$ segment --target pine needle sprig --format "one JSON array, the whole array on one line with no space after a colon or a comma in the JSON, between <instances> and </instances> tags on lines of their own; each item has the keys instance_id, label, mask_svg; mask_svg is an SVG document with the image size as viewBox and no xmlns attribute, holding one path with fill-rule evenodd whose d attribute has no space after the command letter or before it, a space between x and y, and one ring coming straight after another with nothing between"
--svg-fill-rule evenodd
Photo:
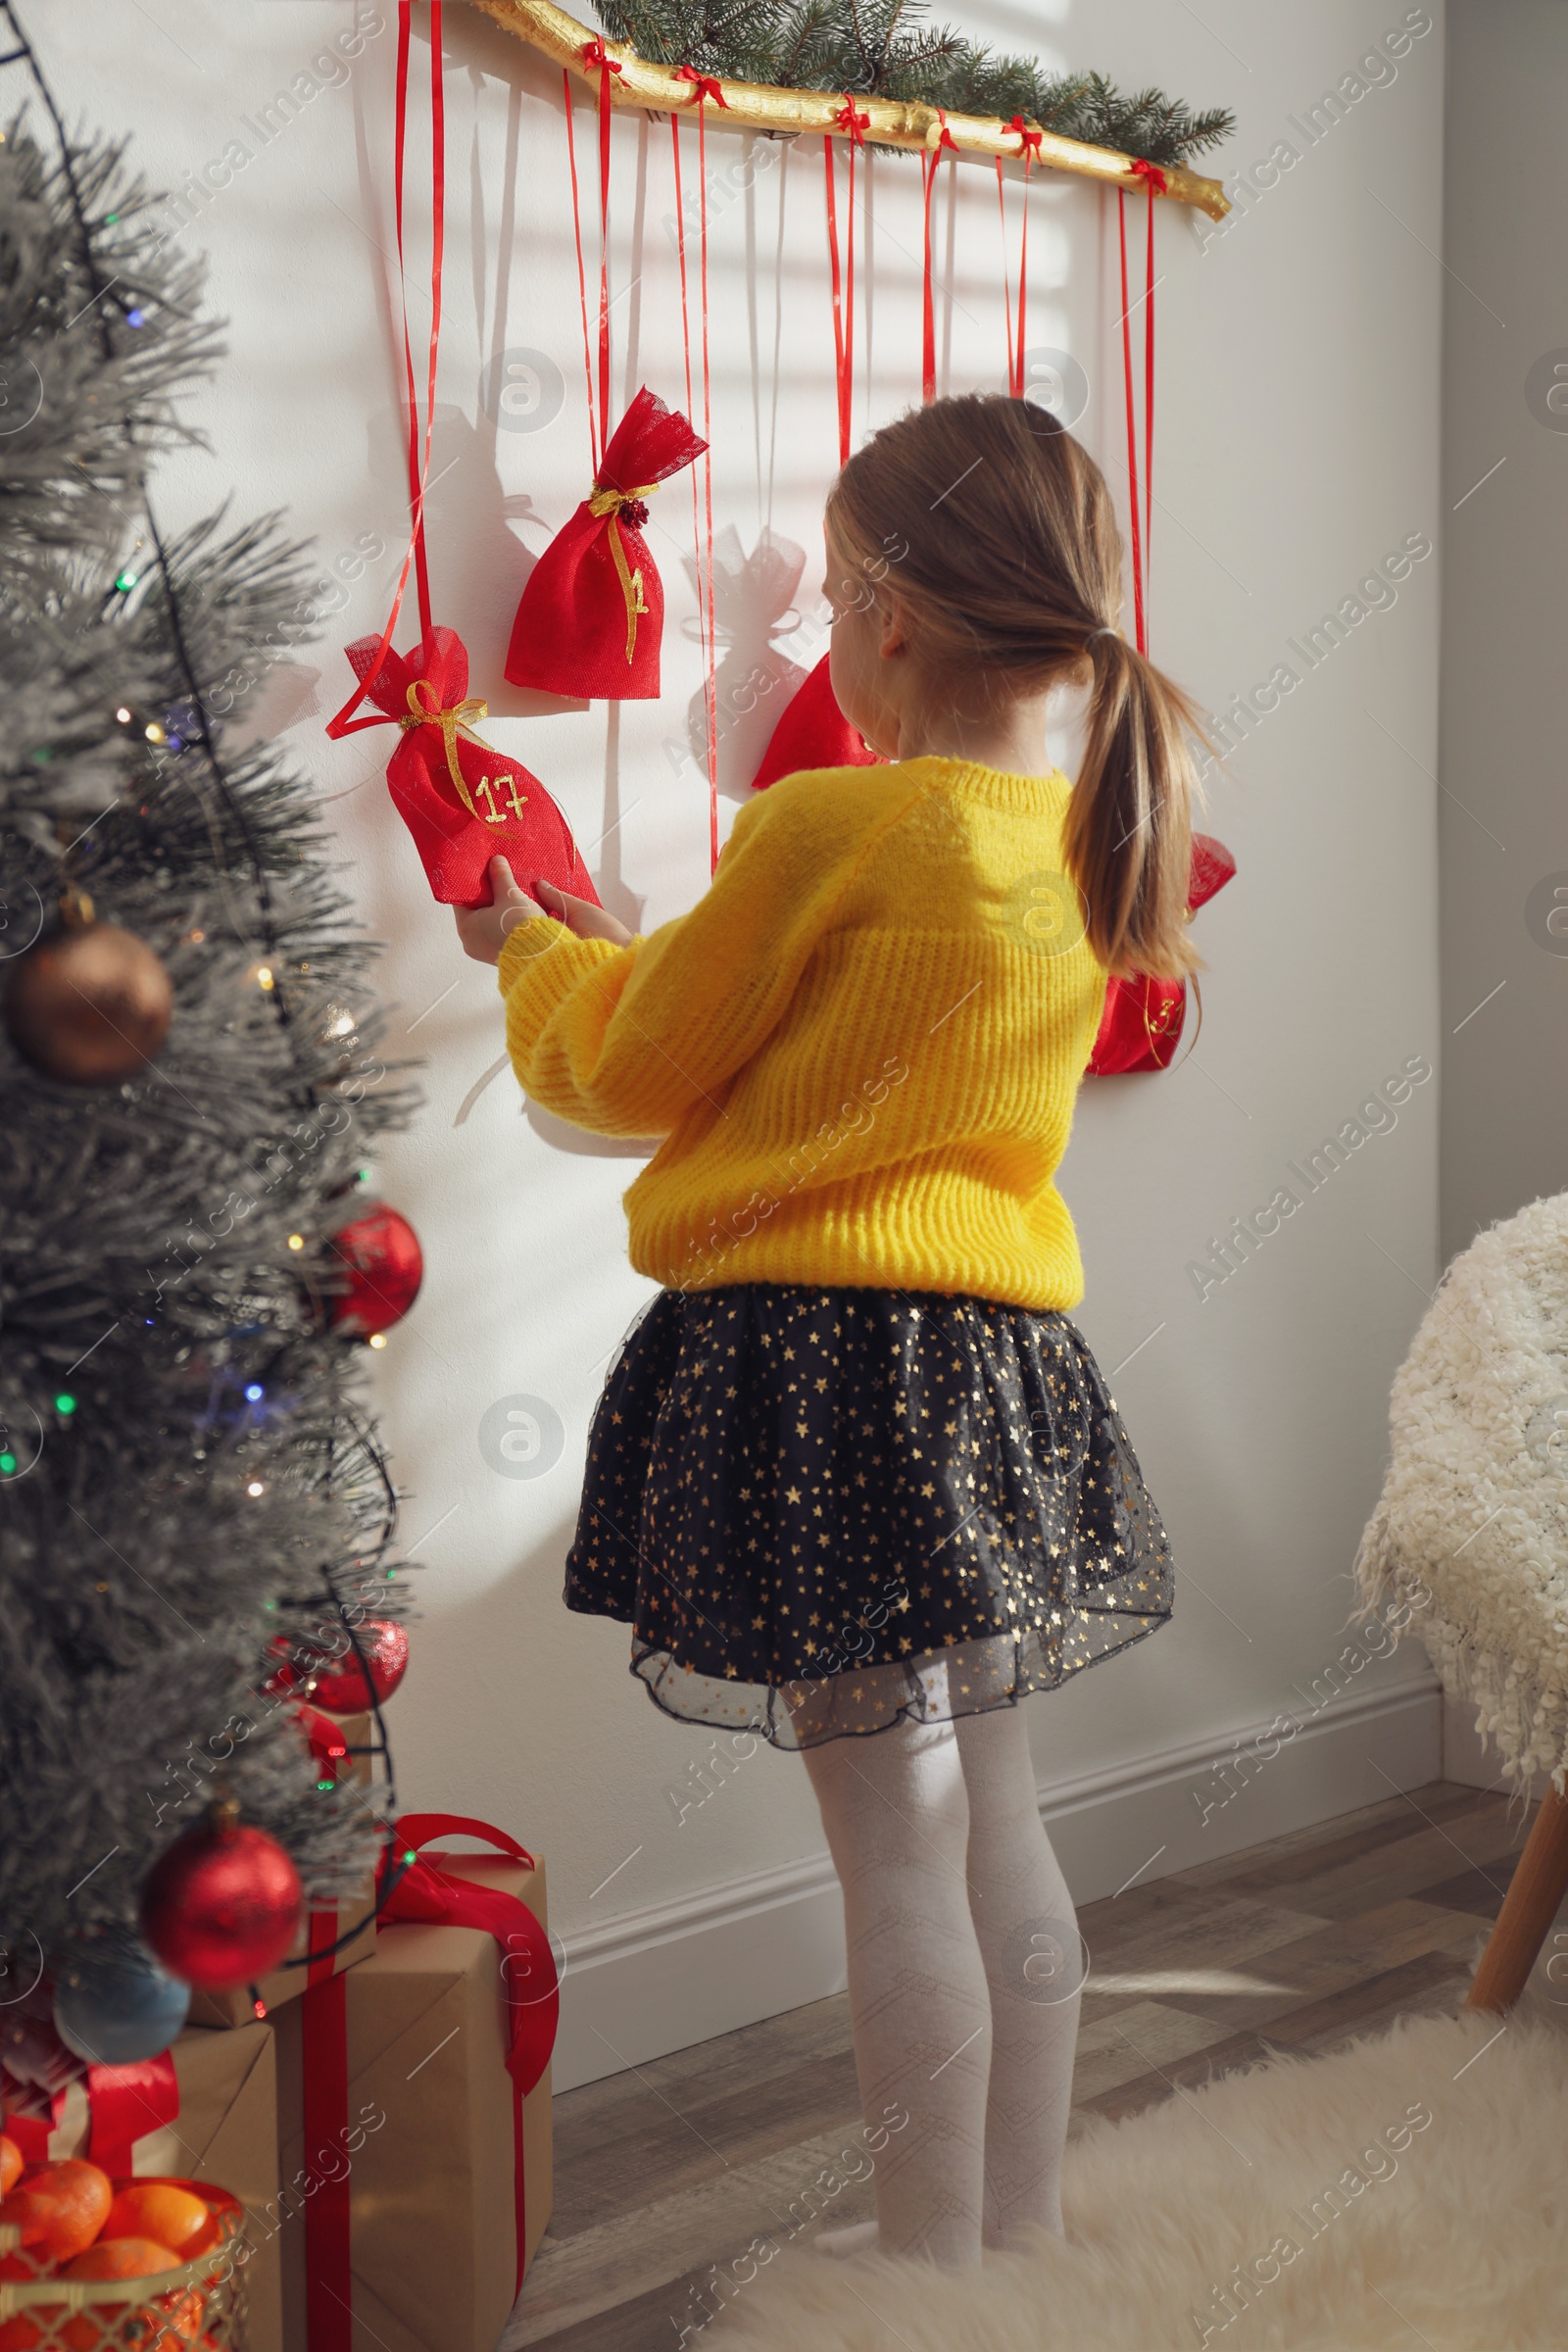
<instances>
[{"instance_id":1,"label":"pine needle sprig","mask_svg":"<svg viewBox=\"0 0 1568 2352\"><path fill-rule=\"evenodd\" d=\"M1152 86L1128 95L1101 74L1059 74L1024 55L1003 54L949 25L929 23L924 0L764 0L740 8L730 0L596 0L604 29L655 64L690 64L699 72L746 81L923 103L948 111L1023 120L1058 135L1114 149L1161 165L1180 165L1220 142L1235 125L1227 109L1199 111Z\"/></svg>"}]
</instances>

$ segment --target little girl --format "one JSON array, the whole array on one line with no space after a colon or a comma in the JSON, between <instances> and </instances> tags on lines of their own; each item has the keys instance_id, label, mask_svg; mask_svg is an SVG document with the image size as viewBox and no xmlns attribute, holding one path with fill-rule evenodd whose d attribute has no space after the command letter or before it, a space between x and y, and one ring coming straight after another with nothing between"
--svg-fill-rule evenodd
<instances>
[{"instance_id":1,"label":"little girl","mask_svg":"<svg viewBox=\"0 0 1568 2352\"><path fill-rule=\"evenodd\" d=\"M585 1129L663 1141L626 1196L632 1265L663 1286L632 1324L596 1409L564 1603L630 1623L633 1670L664 1712L803 1750L843 1891L857 2077L876 2155L876 2222L837 2238L959 2266L1061 2225L1059 2191L1084 1958L1071 1898L1042 1825L1021 1696L1050 1689L1165 1624L1173 1606L1169 1544L1106 1383L1069 1313L1085 1290L1075 1230L1054 1181L1111 974L1190 975L1198 963L1186 928L1196 715L1188 700L1118 634L1123 553L1105 481L1076 439L1029 402L976 395L924 405L877 433L845 465L826 507L832 685L844 713L888 763L790 775L740 809L710 888L690 913L635 938L603 911L538 883L553 917L494 862L495 905L457 913L466 953L498 964L512 1061L528 1097ZM1047 696L1072 682L1091 686L1086 751L1074 785L1046 760Z\"/></svg>"}]
</instances>

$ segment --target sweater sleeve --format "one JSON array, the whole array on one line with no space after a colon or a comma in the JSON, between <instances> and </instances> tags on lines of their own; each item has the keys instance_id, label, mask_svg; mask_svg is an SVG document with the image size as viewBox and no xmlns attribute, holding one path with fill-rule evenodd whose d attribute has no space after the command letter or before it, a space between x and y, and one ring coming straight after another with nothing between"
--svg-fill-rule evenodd
<instances>
[{"instance_id":1,"label":"sweater sleeve","mask_svg":"<svg viewBox=\"0 0 1568 2352\"><path fill-rule=\"evenodd\" d=\"M867 846L897 809L866 794L863 770L818 772L785 779L739 810L710 887L692 911L622 947L575 939L552 918L536 918L514 929L502 949L497 978L506 1003L508 1050L524 1094L569 1122L608 1135L649 1137L667 1135L681 1116L705 1101L720 1111L726 1082L756 1054L780 1022L815 947L829 928Z\"/></svg>"}]
</instances>

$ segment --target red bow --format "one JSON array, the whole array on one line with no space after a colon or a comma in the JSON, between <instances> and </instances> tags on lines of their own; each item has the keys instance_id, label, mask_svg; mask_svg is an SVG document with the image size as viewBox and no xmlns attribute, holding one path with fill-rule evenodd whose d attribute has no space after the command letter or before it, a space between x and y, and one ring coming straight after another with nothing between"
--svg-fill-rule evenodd
<instances>
[{"instance_id":1,"label":"red bow","mask_svg":"<svg viewBox=\"0 0 1568 2352\"><path fill-rule=\"evenodd\" d=\"M710 100L727 111L728 103L718 79L700 73L687 63L674 70L674 77L693 84L687 103L702 104Z\"/></svg>"},{"instance_id":2,"label":"red bow","mask_svg":"<svg viewBox=\"0 0 1568 2352\"><path fill-rule=\"evenodd\" d=\"M1038 159L1041 153L1044 132L1041 128L1028 126L1021 115L1015 115L1006 125L1007 129L1015 133L1020 139L1020 158L1026 154L1032 154Z\"/></svg>"},{"instance_id":3,"label":"red bow","mask_svg":"<svg viewBox=\"0 0 1568 2352\"><path fill-rule=\"evenodd\" d=\"M858 113L851 96L847 91L844 95L844 103L833 119L836 126L849 134L854 145L858 146L863 143L862 133L870 124L869 113Z\"/></svg>"},{"instance_id":4,"label":"red bow","mask_svg":"<svg viewBox=\"0 0 1568 2352\"><path fill-rule=\"evenodd\" d=\"M1133 160L1130 167L1133 177L1146 183L1150 196L1168 194L1168 183L1165 172L1160 167L1141 158Z\"/></svg>"},{"instance_id":5,"label":"red bow","mask_svg":"<svg viewBox=\"0 0 1568 2352\"><path fill-rule=\"evenodd\" d=\"M935 152L939 155L945 148L956 153L959 152L957 144L949 130L945 112L939 108L935 110L940 127L940 135Z\"/></svg>"},{"instance_id":6,"label":"red bow","mask_svg":"<svg viewBox=\"0 0 1568 2352\"><path fill-rule=\"evenodd\" d=\"M580 54L584 65L621 76L624 71L622 65L610 55L603 40L596 37L583 44Z\"/></svg>"},{"instance_id":7,"label":"red bow","mask_svg":"<svg viewBox=\"0 0 1568 2352\"><path fill-rule=\"evenodd\" d=\"M518 1898L442 1870L440 1855L415 1861L406 1868L381 1909L381 1923L442 1923L480 1930L493 1936L503 1950L501 1968L509 2013L507 2065L520 2101L540 2079L551 2056L560 2013L556 1964L547 1936L533 1913ZM431 1839L457 1834L472 1837L532 1869L533 1857L511 1837L473 1818L439 1813L405 1815L397 1823L397 1838L403 1853L416 1852ZM523 2219L519 2214L519 2255Z\"/></svg>"}]
</instances>

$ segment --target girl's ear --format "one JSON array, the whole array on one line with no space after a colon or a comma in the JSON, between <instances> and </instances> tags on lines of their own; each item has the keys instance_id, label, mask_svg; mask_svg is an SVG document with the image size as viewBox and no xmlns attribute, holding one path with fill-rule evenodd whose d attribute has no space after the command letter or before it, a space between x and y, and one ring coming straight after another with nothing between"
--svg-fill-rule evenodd
<instances>
[{"instance_id":1,"label":"girl's ear","mask_svg":"<svg viewBox=\"0 0 1568 2352\"><path fill-rule=\"evenodd\" d=\"M884 594L878 598L880 612L879 657L885 660L897 658L907 650L909 633L907 612L900 600Z\"/></svg>"}]
</instances>

